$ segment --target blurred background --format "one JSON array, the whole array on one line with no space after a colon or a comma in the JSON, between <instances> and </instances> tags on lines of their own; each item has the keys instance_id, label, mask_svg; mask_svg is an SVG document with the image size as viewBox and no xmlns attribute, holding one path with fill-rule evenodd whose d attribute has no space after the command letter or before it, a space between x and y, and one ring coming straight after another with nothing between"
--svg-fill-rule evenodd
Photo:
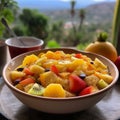
<instances>
[{"instance_id":1,"label":"blurred background","mask_svg":"<svg viewBox=\"0 0 120 120\"><path fill-rule=\"evenodd\" d=\"M79 49L83 50L87 45L95 40L98 33L102 31L109 33L109 41L111 41L112 24L114 8L116 0L0 0L4 3L0 9L0 17L4 17L6 19L10 26L15 32L18 36L34 36L38 38L43 39L45 43L45 46L50 48L59 47L66 47L64 46L76 47ZM5 39L11 37L10 35L2 24L1 22L0 24L0 38L4 38Z\"/></svg>"}]
</instances>

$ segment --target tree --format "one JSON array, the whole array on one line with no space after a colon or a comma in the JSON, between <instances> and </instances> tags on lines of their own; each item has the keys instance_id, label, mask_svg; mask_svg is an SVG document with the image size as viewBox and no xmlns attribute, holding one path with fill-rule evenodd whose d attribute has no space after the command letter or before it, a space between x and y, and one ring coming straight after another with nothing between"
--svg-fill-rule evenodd
<instances>
[{"instance_id":1,"label":"tree","mask_svg":"<svg viewBox=\"0 0 120 120\"><path fill-rule=\"evenodd\" d=\"M85 13L84 9L80 9L79 14L80 21L78 29L77 26L74 24L73 19L75 16L75 7L74 9L76 2L75 0L71 0L70 2L71 6L71 11L70 12L72 20L73 33L73 37L72 37L70 32L69 39L71 37L72 38L71 41L72 39L71 44L72 42L74 47L75 46L79 44L80 40L80 38L78 38L82 35L79 35L80 33L81 28L85 17Z\"/></svg>"},{"instance_id":2,"label":"tree","mask_svg":"<svg viewBox=\"0 0 120 120\"><path fill-rule=\"evenodd\" d=\"M2 18L3 18L7 20L8 24L12 23L14 20L14 12L17 11L18 5L17 7L17 2L16 2L13 0L0 0L0 21L1 19ZM2 23L0 22L0 37L6 37L7 35L6 30Z\"/></svg>"},{"instance_id":3,"label":"tree","mask_svg":"<svg viewBox=\"0 0 120 120\"><path fill-rule=\"evenodd\" d=\"M81 28L84 20L85 18L85 13L84 9L80 9L79 14L80 19L79 28L79 32Z\"/></svg>"},{"instance_id":4,"label":"tree","mask_svg":"<svg viewBox=\"0 0 120 120\"><path fill-rule=\"evenodd\" d=\"M23 11L21 15L20 14L20 19L27 28L27 35L32 36L39 37L37 38L45 39L47 36L47 30L48 20L47 16L43 15L45 14L40 14L37 10L23 9Z\"/></svg>"}]
</instances>

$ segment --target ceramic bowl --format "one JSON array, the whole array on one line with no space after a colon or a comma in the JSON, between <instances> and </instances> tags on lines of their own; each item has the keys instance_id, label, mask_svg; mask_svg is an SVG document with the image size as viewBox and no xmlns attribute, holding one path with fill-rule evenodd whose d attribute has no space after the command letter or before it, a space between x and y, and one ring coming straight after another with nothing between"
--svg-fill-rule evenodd
<instances>
[{"instance_id":1,"label":"ceramic bowl","mask_svg":"<svg viewBox=\"0 0 120 120\"><path fill-rule=\"evenodd\" d=\"M109 60L106 58L96 54L79 51L74 49L66 48L55 48L53 49L46 49L29 52L25 53L14 58L8 63L6 65L4 68L3 72L3 76L6 84L10 89L15 96L24 104L31 108L44 112L50 113L59 114L71 113L85 110L93 106L101 100L111 89L115 84L118 78L118 70L114 64ZM26 55L29 55L33 53L37 55L38 53L47 51L49 50L54 51L58 50L62 50L66 53L81 53L85 55L86 55L92 59L96 58L96 57L100 59L105 65L107 65L110 71L110 72L114 79L111 84L107 87L103 89L98 92L91 94L83 96L72 97L66 98L49 98L38 96L33 96L19 90L13 86L10 77L10 71L15 69L18 65L20 65Z\"/></svg>"}]
</instances>

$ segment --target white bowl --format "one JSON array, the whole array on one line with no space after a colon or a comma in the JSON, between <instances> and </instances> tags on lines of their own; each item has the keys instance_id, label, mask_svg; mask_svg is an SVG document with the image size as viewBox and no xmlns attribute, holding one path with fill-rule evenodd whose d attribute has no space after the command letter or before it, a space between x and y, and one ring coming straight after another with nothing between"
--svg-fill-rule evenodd
<instances>
[{"instance_id":1,"label":"white bowl","mask_svg":"<svg viewBox=\"0 0 120 120\"><path fill-rule=\"evenodd\" d=\"M5 81L5 82L10 89L17 98L24 104L32 108L43 112L52 113L56 113L60 114L67 113L71 113L81 111L87 109L91 107L101 100L111 89L115 84L118 78L119 74L118 75L118 70L115 65L111 61L106 58L96 54L90 53L88 53L80 51L74 49L66 48L58 48L54 49L46 49L29 52L26 53L18 56L12 59L4 68L3 73L3 77ZM63 50L64 52L71 53L80 53L84 54L93 59L97 57L98 58L106 65L107 65L110 71L110 72L114 79L111 84L107 87L103 89L96 93L91 94L83 96L72 97L68 98L48 98L40 96L33 96L24 92L21 91L13 86L10 77L10 71L14 70L18 65L20 65L23 60L23 59L26 55L33 54L31 53L37 54L41 52L45 52L49 50L54 51L59 50Z\"/></svg>"}]
</instances>

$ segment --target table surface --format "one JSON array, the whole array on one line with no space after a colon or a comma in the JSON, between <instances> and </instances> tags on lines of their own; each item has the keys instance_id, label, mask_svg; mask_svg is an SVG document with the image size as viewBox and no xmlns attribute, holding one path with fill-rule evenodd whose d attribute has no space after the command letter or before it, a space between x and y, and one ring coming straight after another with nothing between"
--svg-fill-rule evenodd
<instances>
[{"instance_id":1,"label":"table surface","mask_svg":"<svg viewBox=\"0 0 120 120\"><path fill-rule=\"evenodd\" d=\"M1 79L0 84L0 112L2 113L8 118L12 120L48 120L54 120L52 119L59 120L63 119L68 120L118 120L116 119L120 118L120 84L116 84L112 90L98 103L94 106L89 109L84 111L71 114L67 114L61 115L51 114L45 113L31 109L24 105L16 98L5 84L4 84Z\"/></svg>"}]
</instances>

